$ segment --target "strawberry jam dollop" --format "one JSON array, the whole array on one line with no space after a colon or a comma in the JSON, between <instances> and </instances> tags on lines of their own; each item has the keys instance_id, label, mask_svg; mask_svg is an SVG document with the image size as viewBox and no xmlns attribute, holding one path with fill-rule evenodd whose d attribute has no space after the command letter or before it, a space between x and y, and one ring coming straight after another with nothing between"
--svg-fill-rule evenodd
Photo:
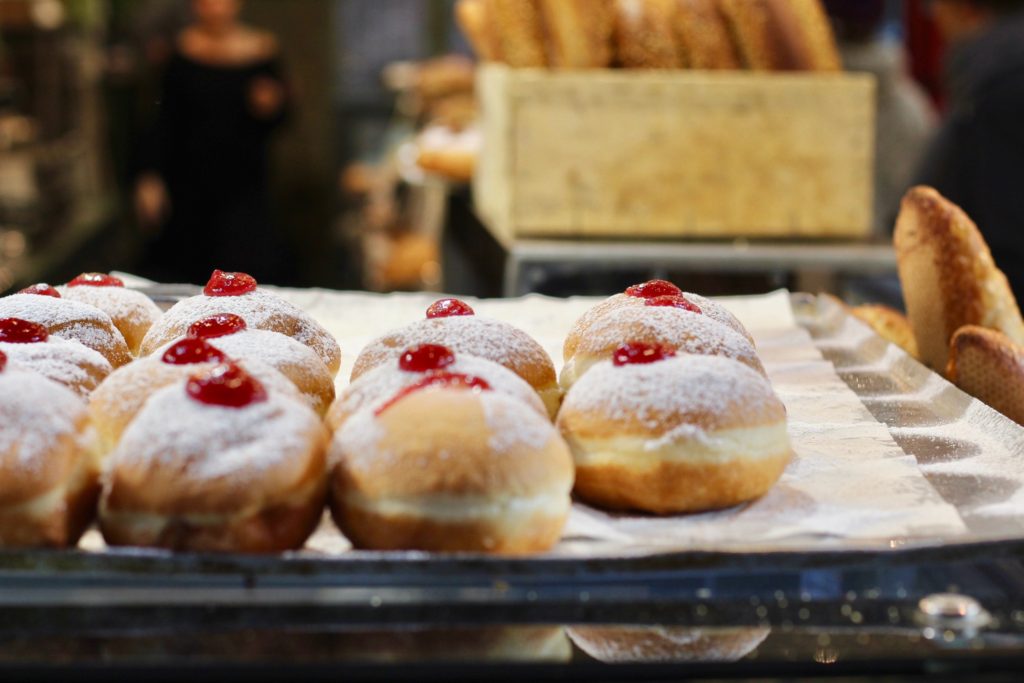
<instances>
[{"instance_id":1,"label":"strawberry jam dollop","mask_svg":"<svg viewBox=\"0 0 1024 683\"><path fill-rule=\"evenodd\" d=\"M426 312L427 319L461 316L470 316L475 315L474 310L467 304L460 300L452 298L445 298L437 301L430 306Z\"/></svg>"},{"instance_id":2,"label":"strawberry jam dollop","mask_svg":"<svg viewBox=\"0 0 1024 683\"><path fill-rule=\"evenodd\" d=\"M491 389L489 383L484 379L470 375L440 371L429 374L421 380L404 388L389 400L375 410L375 414L379 415L403 399L416 392L432 387L459 389L474 391L486 391Z\"/></svg>"},{"instance_id":3,"label":"strawberry jam dollop","mask_svg":"<svg viewBox=\"0 0 1024 683\"><path fill-rule=\"evenodd\" d=\"M453 352L445 346L434 344L424 344L406 350L399 359L399 366L402 371L419 373L440 370L455 362L455 357Z\"/></svg>"},{"instance_id":4,"label":"strawberry jam dollop","mask_svg":"<svg viewBox=\"0 0 1024 683\"><path fill-rule=\"evenodd\" d=\"M677 352L673 348L660 345L633 342L622 345L613 354L613 365L619 367L634 364L649 364L667 359L675 356Z\"/></svg>"},{"instance_id":5,"label":"strawberry jam dollop","mask_svg":"<svg viewBox=\"0 0 1024 683\"><path fill-rule=\"evenodd\" d=\"M187 337L195 339L209 339L232 335L247 329L247 324L240 316L228 313L221 313L195 322L188 328Z\"/></svg>"},{"instance_id":6,"label":"strawberry jam dollop","mask_svg":"<svg viewBox=\"0 0 1024 683\"><path fill-rule=\"evenodd\" d=\"M5 370L7 363L7 356L0 350L0 372L3 372Z\"/></svg>"},{"instance_id":7,"label":"strawberry jam dollop","mask_svg":"<svg viewBox=\"0 0 1024 683\"><path fill-rule=\"evenodd\" d=\"M187 365L213 362L222 363L227 361L228 357L221 351L202 339L189 338L178 341L168 348L161 357L162 362L171 365Z\"/></svg>"},{"instance_id":8,"label":"strawberry jam dollop","mask_svg":"<svg viewBox=\"0 0 1024 683\"><path fill-rule=\"evenodd\" d=\"M204 290L204 294L211 297L220 296L240 296L255 291L257 287L257 281L249 274L238 272L227 272L219 270L214 270Z\"/></svg>"},{"instance_id":9,"label":"strawberry jam dollop","mask_svg":"<svg viewBox=\"0 0 1024 683\"><path fill-rule=\"evenodd\" d=\"M40 324L17 318L5 318L0 320L0 342L21 344L46 342L49 336L47 328Z\"/></svg>"},{"instance_id":10,"label":"strawberry jam dollop","mask_svg":"<svg viewBox=\"0 0 1024 683\"><path fill-rule=\"evenodd\" d=\"M20 290L19 293L24 294L47 296L55 298L62 298L58 290L50 285L45 283L38 283Z\"/></svg>"},{"instance_id":11,"label":"strawberry jam dollop","mask_svg":"<svg viewBox=\"0 0 1024 683\"><path fill-rule=\"evenodd\" d=\"M98 273L82 273L67 284L68 287L88 286L99 287L124 287L124 282L119 278L108 274Z\"/></svg>"},{"instance_id":12,"label":"strawberry jam dollop","mask_svg":"<svg viewBox=\"0 0 1024 683\"><path fill-rule=\"evenodd\" d=\"M662 296L677 296L682 294L681 289L674 284L665 280L660 280L656 279L628 287L625 291L626 295L637 298L649 299Z\"/></svg>"},{"instance_id":13,"label":"strawberry jam dollop","mask_svg":"<svg viewBox=\"0 0 1024 683\"><path fill-rule=\"evenodd\" d=\"M702 309L682 295L665 295L646 299L645 305L655 307L672 307L700 314L703 313Z\"/></svg>"},{"instance_id":14,"label":"strawberry jam dollop","mask_svg":"<svg viewBox=\"0 0 1024 683\"><path fill-rule=\"evenodd\" d=\"M233 362L226 362L218 365L207 371L191 376L186 385L187 394L195 400L205 404L234 408L240 408L267 400L267 394L262 384Z\"/></svg>"}]
</instances>

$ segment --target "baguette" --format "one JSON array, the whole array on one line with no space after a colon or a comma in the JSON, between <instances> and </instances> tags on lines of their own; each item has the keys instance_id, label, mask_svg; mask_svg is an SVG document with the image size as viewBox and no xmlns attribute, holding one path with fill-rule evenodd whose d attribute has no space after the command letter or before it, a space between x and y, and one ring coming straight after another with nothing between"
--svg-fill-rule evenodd
<instances>
[{"instance_id":1,"label":"baguette","mask_svg":"<svg viewBox=\"0 0 1024 683\"><path fill-rule=\"evenodd\" d=\"M487 15L496 37L498 48L505 63L512 67L544 67L548 64L547 60L543 25L537 0L487 0Z\"/></svg>"},{"instance_id":2,"label":"baguette","mask_svg":"<svg viewBox=\"0 0 1024 683\"><path fill-rule=\"evenodd\" d=\"M947 368L951 338L956 331L967 324L1001 331L1014 343L1024 346L1024 321L1005 275L996 267L989 249L973 221L958 207L930 187L915 187L904 196L894 235L899 275L910 320L923 362L940 372Z\"/></svg>"},{"instance_id":3,"label":"baguette","mask_svg":"<svg viewBox=\"0 0 1024 683\"><path fill-rule=\"evenodd\" d=\"M1014 343L1003 333L976 326L965 326L956 331L950 345L950 358L947 375L958 387L1020 424L1024 425L1024 347Z\"/></svg>"},{"instance_id":4,"label":"baguette","mask_svg":"<svg viewBox=\"0 0 1024 683\"><path fill-rule=\"evenodd\" d=\"M689 67L695 69L722 69L733 70L741 68L742 63L720 6L720 0L678 0L674 23L676 34Z\"/></svg>"},{"instance_id":5,"label":"baguette","mask_svg":"<svg viewBox=\"0 0 1024 683\"><path fill-rule=\"evenodd\" d=\"M617 63L624 68L667 69L681 68L686 66L673 26L675 0L615 0L615 29L614 36Z\"/></svg>"},{"instance_id":6,"label":"baguette","mask_svg":"<svg viewBox=\"0 0 1024 683\"><path fill-rule=\"evenodd\" d=\"M770 0L721 0L721 7L731 34L746 67L752 70L763 71L779 70L785 68L787 63L786 57L781 47L782 42L778 34Z\"/></svg>"},{"instance_id":7,"label":"baguette","mask_svg":"<svg viewBox=\"0 0 1024 683\"><path fill-rule=\"evenodd\" d=\"M571 69L582 68L603 68L610 65L612 58L612 37L615 21L614 0L540 0L540 9L547 31L549 42L549 60L552 66Z\"/></svg>"},{"instance_id":8,"label":"baguette","mask_svg":"<svg viewBox=\"0 0 1024 683\"><path fill-rule=\"evenodd\" d=\"M488 0L458 0L455 9L456 22L466 37L477 56L479 60L486 62L502 62L501 52L494 29L494 25L490 12Z\"/></svg>"},{"instance_id":9,"label":"baguette","mask_svg":"<svg viewBox=\"0 0 1024 683\"><path fill-rule=\"evenodd\" d=\"M880 336L901 348L914 358L918 358L918 352L917 345L913 330L908 319L900 312L887 306L876 304L868 304L854 307L850 309L851 314L867 324Z\"/></svg>"}]
</instances>

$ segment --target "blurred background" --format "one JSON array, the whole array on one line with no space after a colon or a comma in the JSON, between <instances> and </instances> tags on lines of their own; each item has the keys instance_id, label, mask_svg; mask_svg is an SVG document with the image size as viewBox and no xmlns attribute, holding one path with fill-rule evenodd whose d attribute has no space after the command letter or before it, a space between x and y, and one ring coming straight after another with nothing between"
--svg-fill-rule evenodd
<instances>
[{"instance_id":1,"label":"blurred background","mask_svg":"<svg viewBox=\"0 0 1024 683\"><path fill-rule=\"evenodd\" d=\"M226 269L237 261L276 284L381 290L436 289L482 295L511 293L502 277L502 245L476 223L462 151L477 153L472 52L455 21L454 0L15 0L0 0L0 292L41 280L61 282L84 270L123 270L168 281L200 281L203 262L194 255L209 250ZM878 78L877 158L870 243L886 244L901 194L910 186L949 97L943 77L944 42L930 2L853 0L827 3L847 70L874 72ZM640 263L597 276L555 264L515 286L559 295L605 291L652 269ZM791 266L769 266L727 278L700 275L710 293L800 285ZM191 116L180 103L216 111L216 116ZM436 148L450 153L434 166L427 152ZM822 288L856 287L852 284L831 282Z\"/></svg>"}]
</instances>

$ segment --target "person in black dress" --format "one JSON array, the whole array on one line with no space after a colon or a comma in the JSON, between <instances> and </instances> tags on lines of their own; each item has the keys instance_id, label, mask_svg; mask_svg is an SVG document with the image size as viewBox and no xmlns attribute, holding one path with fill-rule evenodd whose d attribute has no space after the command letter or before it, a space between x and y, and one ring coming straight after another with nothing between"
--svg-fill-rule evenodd
<instances>
[{"instance_id":1,"label":"person in black dress","mask_svg":"<svg viewBox=\"0 0 1024 683\"><path fill-rule=\"evenodd\" d=\"M164 74L158 119L142 153L142 166L134 194L139 223L154 235L140 272L164 282L204 283L214 268L249 272L262 281L279 282L290 280L293 267L283 240L273 229L267 203L268 142L287 115L288 97L274 37L238 23L241 0L192 0L195 22L181 33Z\"/></svg>"}]
</instances>

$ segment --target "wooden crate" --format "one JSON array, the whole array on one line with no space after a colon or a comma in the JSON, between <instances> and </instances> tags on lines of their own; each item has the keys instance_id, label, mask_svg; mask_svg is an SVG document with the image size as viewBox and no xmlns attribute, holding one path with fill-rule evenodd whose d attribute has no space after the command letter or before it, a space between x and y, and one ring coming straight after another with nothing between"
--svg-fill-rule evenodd
<instances>
[{"instance_id":1,"label":"wooden crate","mask_svg":"<svg viewBox=\"0 0 1024 683\"><path fill-rule=\"evenodd\" d=\"M874 79L869 75L833 74L757 74L746 72L675 72L603 70L568 72L509 68L494 65L480 68L477 87L483 110L484 144L473 187L478 213L499 238L573 236L636 237L862 237L871 232L875 118Z\"/></svg>"}]
</instances>

